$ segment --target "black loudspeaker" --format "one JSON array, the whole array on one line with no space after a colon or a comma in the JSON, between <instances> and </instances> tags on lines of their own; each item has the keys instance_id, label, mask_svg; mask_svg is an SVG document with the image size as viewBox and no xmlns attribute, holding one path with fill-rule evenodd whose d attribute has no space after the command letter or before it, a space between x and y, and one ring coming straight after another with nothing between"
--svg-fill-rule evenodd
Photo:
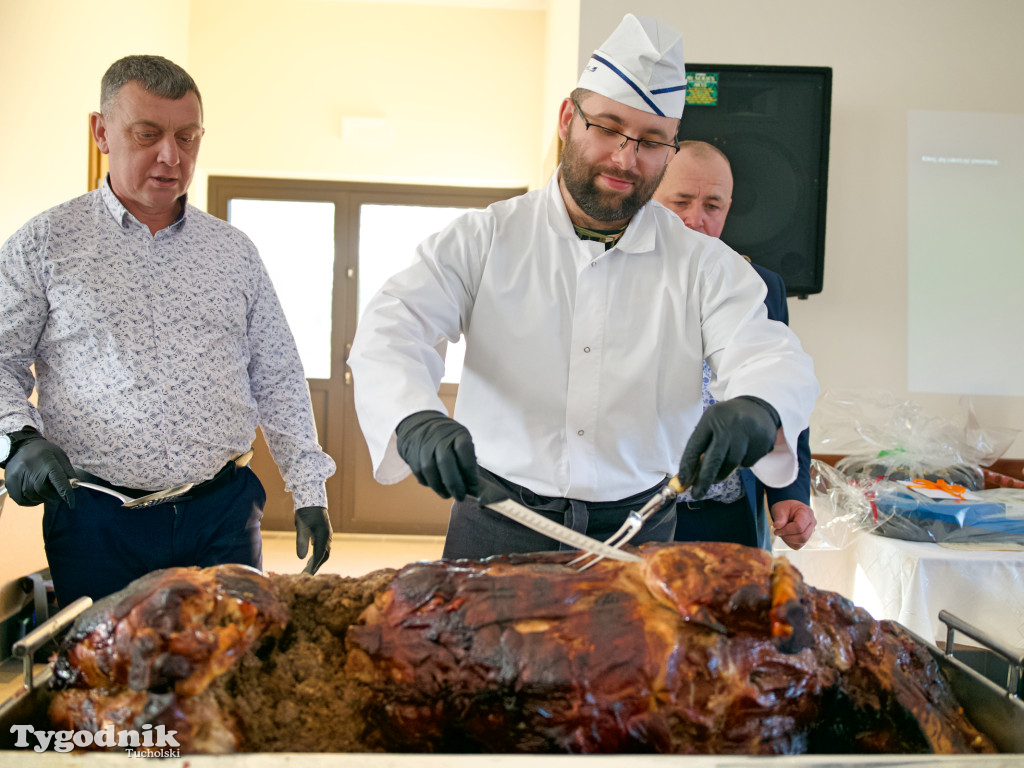
<instances>
[{"instance_id":1,"label":"black loudspeaker","mask_svg":"<svg viewBox=\"0 0 1024 768\"><path fill-rule=\"evenodd\" d=\"M688 93L679 131L679 140L703 140L721 149L730 160L734 178L733 202L721 237L723 241L758 264L779 273L785 281L788 295L803 298L822 291L824 254L832 69L827 67L696 64L687 63Z\"/></svg>"}]
</instances>

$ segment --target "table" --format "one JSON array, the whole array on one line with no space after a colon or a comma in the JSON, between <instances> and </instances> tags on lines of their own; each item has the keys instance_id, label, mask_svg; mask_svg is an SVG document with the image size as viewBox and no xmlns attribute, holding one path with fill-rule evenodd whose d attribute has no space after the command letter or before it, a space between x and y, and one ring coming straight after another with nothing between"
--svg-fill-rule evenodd
<instances>
[{"instance_id":1,"label":"table","mask_svg":"<svg viewBox=\"0 0 1024 768\"><path fill-rule=\"evenodd\" d=\"M777 540L774 554L786 556L802 573L806 582L816 587L840 593L868 611L877 619L893 619L925 639L945 643L946 627L938 619L939 609L944 609L979 628L1001 643L1024 650L1024 552L952 548L933 543L910 542L861 532L849 538L840 549L816 547L814 538L803 550L793 551ZM958 632L955 642L959 645L978 645Z\"/></svg>"}]
</instances>

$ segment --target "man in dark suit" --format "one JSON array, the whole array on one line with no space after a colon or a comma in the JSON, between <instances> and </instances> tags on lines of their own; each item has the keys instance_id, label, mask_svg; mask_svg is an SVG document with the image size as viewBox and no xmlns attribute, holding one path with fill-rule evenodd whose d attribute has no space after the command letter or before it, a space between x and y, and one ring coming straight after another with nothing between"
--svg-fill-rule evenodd
<instances>
[{"instance_id":1,"label":"man in dark suit","mask_svg":"<svg viewBox=\"0 0 1024 768\"><path fill-rule=\"evenodd\" d=\"M770 521L773 532L794 549L802 547L810 537L817 523L810 505L810 459L809 432L805 429L798 441L799 472L794 483L784 488L765 487L749 469L743 469L711 488L703 499L693 500L684 495L677 504L677 541L729 541L771 549ZM729 160L718 148L704 142L684 141L669 165L654 198L677 214L689 228L713 237L720 237L731 203L733 179ZM769 318L789 324L784 281L780 275L756 264L751 264L768 286L765 301ZM712 401L707 389L711 373L705 364L705 406ZM763 507L766 494L771 521Z\"/></svg>"}]
</instances>

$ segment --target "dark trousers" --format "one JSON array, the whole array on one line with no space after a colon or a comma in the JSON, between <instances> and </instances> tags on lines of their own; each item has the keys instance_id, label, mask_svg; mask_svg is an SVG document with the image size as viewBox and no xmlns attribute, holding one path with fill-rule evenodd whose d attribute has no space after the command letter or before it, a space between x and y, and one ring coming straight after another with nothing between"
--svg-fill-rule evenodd
<instances>
[{"instance_id":1,"label":"dark trousers","mask_svg":"<svg viewBox=\"0 0 1024 768\"><path fill-rule=\"evenodd\" d=\"M691 502L678 501L676 506L677 518L675 533L675 541L685 542L724 541L755 547L759 545L754 516L750 500L745 496L735 501L727 503L712 500Z\"/></svg>"},{"instance_id":2,"label":"dark trousers","mask_svg":"<svg viewBox=\"0 0 1024 768\"><path fill-rule=\"evenodd\" d=\"M85 595L96 600L119 590L152 570L182 566L209 566L226 563L239 563L262 569L262 548L260 524L267 496L259 480L249 468L232 468L226 481L209 490L187 494L163 504L141 509L124 508L115 497L80 487L75 492L75 508L48 502L44 506L43 531L46 554L58 604L64 606Z\"/></svg>"},{"instance_id":3,"label":"dark trousers","mask_svg":"<svg viewBox=\"0 0 1024 768\"><path fill-rule=\"evenodd\" d=\"M573 549L481 505L473 499L453 503L443 554L444 559L472 558L479 559L496 555ZM626 519L630 511L636 510L661 489L663 484L623 500L608 502L587 502L571 499L543 497L480 468L480 472L490 481L505 488L514 501L574 530L603 541L616 532ZM676 515L673 504L667 504L663 509L651 516L629 543L633 545L650 541L672 541Z\"/></svg>"}]
</instances>

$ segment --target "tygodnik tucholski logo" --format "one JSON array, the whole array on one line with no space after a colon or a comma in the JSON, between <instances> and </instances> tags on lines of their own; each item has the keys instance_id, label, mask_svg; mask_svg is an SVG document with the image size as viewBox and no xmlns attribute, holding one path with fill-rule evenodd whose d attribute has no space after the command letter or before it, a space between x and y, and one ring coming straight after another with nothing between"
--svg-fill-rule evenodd
<instances>
[{"instance_id":1,"label":"tygodnik tucholski logo","mask_svg":"<svg viewBox=\"0 0 1024 768\"><path fill-rule=\"evenodd\" d=\"M68 752L76 748L123 749L130 757L180 757L179 743L175 737L178 731L167 731L164 725L153 726L145 723L140 730L116 730L112 724L96 732L79 730L63 730L57 731L36 729L31 725L12 725L9 731L17 737L14 746L18 748L32 747L34 751L39 753L52 749L56 752Z\"/></svg>"}]
</instances>

